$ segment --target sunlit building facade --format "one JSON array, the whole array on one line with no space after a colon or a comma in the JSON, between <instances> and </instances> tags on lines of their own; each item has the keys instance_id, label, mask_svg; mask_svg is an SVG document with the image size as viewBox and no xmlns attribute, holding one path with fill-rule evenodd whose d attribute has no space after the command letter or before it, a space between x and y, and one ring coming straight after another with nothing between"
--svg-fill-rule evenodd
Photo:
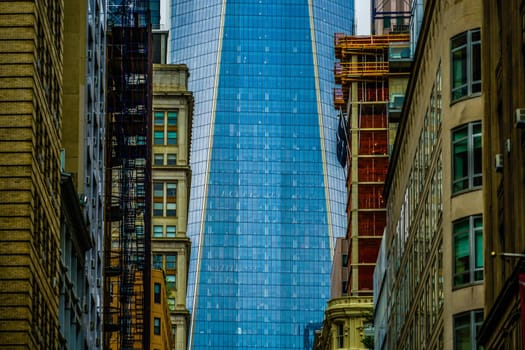
<instances>
[{"instance_id":1,"label":"sunlit building facade","mask_svg":"<svg viewBox=\"0 0 525 350\"><path fill-rule=\"evenodd\" d=\"M188 304L192 321L189 332L189 348L194 349L296 349L311 348L314 329L319 328L330 292L329 282L334 238L344 236L346 226L344 176L335 156L337 119L332 103L333 72L333 32L352 33L353 1L310 1L302 0L263 2L198 1L172 1L171 62L185 62L191 71L189 90L194 92L196 102L192 140L191 163L193 173L188 226L192 247L188 284Z\"/></svg>"},{"instance_id":2,"label":"sunlit building facade","mask_svg":"<svg viewBox=\"0 0 525 350\"><path fill-rule=\"evenodd\" d=\"M383 277L377 279L382 285L376 307L376 349L477 349L476 338L484 316L483 200L482 187L482 120L484 112L481 70L481 1L458 2L426 1L421 29L415 54L412 75L409 82L386 184L387 204L387 221L382 265Z\"/></svg>"}]
</instances>

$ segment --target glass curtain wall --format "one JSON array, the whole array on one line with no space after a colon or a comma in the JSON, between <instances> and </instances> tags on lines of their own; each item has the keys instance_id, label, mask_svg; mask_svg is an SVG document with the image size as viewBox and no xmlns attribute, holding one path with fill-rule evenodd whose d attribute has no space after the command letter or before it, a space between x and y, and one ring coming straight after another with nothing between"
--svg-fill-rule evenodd
<instances>
[{"instance_id":1,"label":"glass curtain wall","mask_svg":"<svg viewBox=\"0 0 525 350\"><path fill-rule=\"evenodd\" d=\"M188 228L192 246L188 286L188 304L191 314L189 346L193 349L311 349L314 330L320 328L328 298L333 238L344 236L346 221L344 171L338 164L335 156L337 116L332 104L333 73L333 32L351 33L353 21L353 1L343 0L318 1L310 0L262 1L172 0L171 57L173 63L185 62L190 70L190 88L196 98L192 138L191 163L193 173Z\"/></svg>"}]
</instances>

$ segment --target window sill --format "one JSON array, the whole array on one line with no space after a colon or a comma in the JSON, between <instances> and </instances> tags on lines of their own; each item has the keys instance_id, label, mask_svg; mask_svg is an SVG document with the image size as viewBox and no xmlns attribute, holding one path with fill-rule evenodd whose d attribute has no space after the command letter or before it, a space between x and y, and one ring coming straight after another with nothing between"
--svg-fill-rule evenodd
<instances>
[{"instance_id":1,"label":"window sill","mask_svg":"<svg viewBox=\"0 0 525 350\"><path fill-rule=\"evenodd\" d=\"M450 106L452 106L460 102L461 102L475 98L481 97L482 93L480 92L481 93L477 93L463 96L454 100L450 102Z\"/></svg>"}]
</instances>

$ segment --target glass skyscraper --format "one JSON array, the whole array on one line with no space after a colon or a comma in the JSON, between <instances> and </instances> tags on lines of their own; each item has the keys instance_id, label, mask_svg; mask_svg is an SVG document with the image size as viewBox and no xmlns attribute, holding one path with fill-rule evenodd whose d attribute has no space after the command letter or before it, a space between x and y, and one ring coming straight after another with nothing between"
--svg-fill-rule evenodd
<instances>
[{"instance_id":1,"label":"glass skyscraper","mask_svg":"<svg viewBox=\"0 0 525 350\"><path fill-rule=\"evenodd\" d=\"M336 141L337 117L332 101L334 53L333 44L334 32L353 33L353 0L172 0L171 63L186 63L190 71L190 88L195 97L191 161L193 171L188 229L192 247L188 285L188 304L191 314L189 345L191 349L310 349L314 330L320 327L329 292L333 239L345 235L346 207L345 175L336 158Z\"/></svg>"}]
</instances>

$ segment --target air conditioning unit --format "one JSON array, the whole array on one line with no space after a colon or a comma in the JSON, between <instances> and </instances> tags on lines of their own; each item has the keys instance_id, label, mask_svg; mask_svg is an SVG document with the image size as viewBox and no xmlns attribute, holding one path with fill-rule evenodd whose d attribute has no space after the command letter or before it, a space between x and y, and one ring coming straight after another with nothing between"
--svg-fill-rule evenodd
<instances>
[{"instance_id":1,"label":"air conditioning unit","mask_svg":"<svg viewBox=\"0 0 525 350\"><path fill-rule=\"evenodd\" d=\"M516 122L515 127L518 128L525 128L525 108L517 108L515 113L516 115Z\"/></svg>"},{"instance_id":2,"label":"air conditioning unit","mask_svg":"<svg viewBox=\"0 0 525 350\"><path fill-rule=\"evenodd\" d=\"M101 286L101 279L99 278L96 279L96 284L97 288L100 288Z\"/></svg>"},{"instance_id":3,"label":"air conditioning unit","mask_svg":"<svg viewBox=\"0 0 525 350\"><path fill-rule=\"evenodd\" d=\"M90 176L86 176L86 180L85 181L86 185L88 185L89 187L91 180Z\"/></svg>"},{"instance_id":4,"label":"air conditioning unit","mask_svg":"<svg viewBox=\"0 0 525 350\"><path fill-rule=\"evenodd\" d=\"M496 154L495 159L495 170L498 172L502 172L503 170L503 155L501 154Z\"/></svg>"},{"instance_id":5,"label":"air conditioning unit","mask_svg":"<svg viewBox=\"0 0 525 350\"><path fill-rule=\"evenodd\" d=\"M87 51L87 56L89 60L92 60L93 58L93 52L91 49Z\"/></svg>"}]
</instances>

